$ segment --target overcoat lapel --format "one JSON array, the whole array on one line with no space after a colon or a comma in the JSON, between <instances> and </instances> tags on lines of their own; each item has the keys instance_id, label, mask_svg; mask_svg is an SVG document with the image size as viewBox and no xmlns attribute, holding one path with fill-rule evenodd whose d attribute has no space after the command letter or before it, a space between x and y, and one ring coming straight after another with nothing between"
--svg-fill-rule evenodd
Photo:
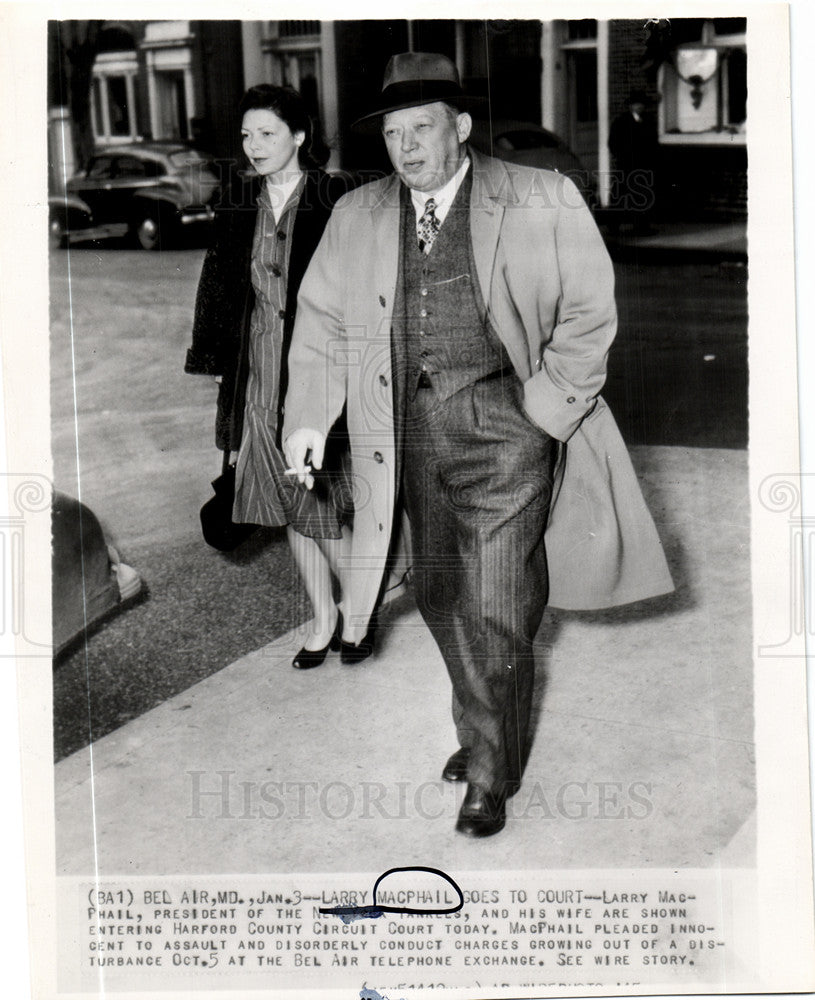
<instances>
[{"instance_id":1,"label":"overcoat lapel","mask_svg":"<svg viewBox=\"0 0 815 1000\"><path fill-rule=\"evenodd\" d=\"M499 236L506 206L513 194L507 173L498 161L484 159L478 153L470 151L473 173L471 198L470 219L473 253L483 300L488 311L490 304L490 292Z\"/></svg>"},{"instance_id":2,"label":"overcoat lapel","mask_svg":"<svg viewBox=\"0 0 815 1000\"><path fill-rule=\"evenodd\" d=\"M292 326L296 305L296 299L303 276L324 228L326 220L330 212L330 207L322 205L319 194L318 179L314 173L307 173L303 190L297 207L290 251L287 279L287 311L289 318L287 326Z\"/></svg>"},{"instance_id":3,"label":"overcoat lapel","mask_svg":"<svg viewBox=\"0 0 815 1000\"><path fill-rule=\"evenodd\" d=\"M394 298L398 273L399 247L400 193L401 182L395 173L390 178L378 201L370 207L374 232L375 250L374 258L376 290L379 295L385 298L385 307L391 316L394 305Z\"/></svg>"}]
</instances>

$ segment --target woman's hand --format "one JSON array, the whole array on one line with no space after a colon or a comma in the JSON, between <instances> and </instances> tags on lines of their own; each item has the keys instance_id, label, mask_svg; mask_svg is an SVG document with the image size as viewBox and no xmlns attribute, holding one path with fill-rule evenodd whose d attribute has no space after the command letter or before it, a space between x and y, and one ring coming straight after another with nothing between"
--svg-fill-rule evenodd
<instances>
[{"instance_id":1,"label":"woman's hand","mask_svg":"<svg viewBox=\"0 0 815 1000\"><path fill-rule=\"evenodd\" d=\"M301 428L292 432L286 439L284 443L284 453L287 461L292 470L292 474L296 474L299 482L305 484L308 490L313 487L314 481L311 471L321 469L324 453L326 438L321 432L308 428Z\"/></svg>"}]
</instances>

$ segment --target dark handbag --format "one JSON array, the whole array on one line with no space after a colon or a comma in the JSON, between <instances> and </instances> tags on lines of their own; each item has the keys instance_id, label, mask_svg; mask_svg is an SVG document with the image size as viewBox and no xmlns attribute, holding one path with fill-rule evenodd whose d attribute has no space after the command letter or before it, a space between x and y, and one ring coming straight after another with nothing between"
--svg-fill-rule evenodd
<instances>
[{"instance_id":1,"label":"dark handbag","mask_svg":"<svg viewBox=\"0 0 815 1000\"><path fill-rule=\"evenodd\" d=\"M229 451L225 451L221 475L211 483L215 494L201 508L200 515L203 537L210 546L220 551L231 551L252 535L259 526L247 523L237 523L232 520L232 512L235 490L235 465L229 463Z\"/></svg>"}]
</instances>

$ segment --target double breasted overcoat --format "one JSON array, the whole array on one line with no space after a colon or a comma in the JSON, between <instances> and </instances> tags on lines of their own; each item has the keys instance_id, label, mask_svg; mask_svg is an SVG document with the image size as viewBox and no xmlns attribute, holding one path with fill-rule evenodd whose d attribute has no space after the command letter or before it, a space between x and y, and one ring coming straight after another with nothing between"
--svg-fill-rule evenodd
<instances>
[{"instance_id":1,"label":"double breasted overcoat","mask_svg":"<svg viewBox=\"0 0 815 1000\"><path fill-rule=\"evenodd\" d=\"M662 547L616 423L599 393L605 381L607 353L617 331L613 267L593 218L573 183L557 173L512 165L471 151L473 177L469 222L477 277L490 319L524 387L524 405L529 418L565 446L545 539L550 579L550 605L568 609L597 609L631 602L669 592L674 588ZM362 568L352 607L364 622L374 606L393 531L397 494L392 380L391 327L399 264L400 179L393 174L352 191L338 202L301 285L291 349L283 438L299 427L327 433L345 405L354 472L355 514L352 563Z\"/></svg>"}]
</instances>

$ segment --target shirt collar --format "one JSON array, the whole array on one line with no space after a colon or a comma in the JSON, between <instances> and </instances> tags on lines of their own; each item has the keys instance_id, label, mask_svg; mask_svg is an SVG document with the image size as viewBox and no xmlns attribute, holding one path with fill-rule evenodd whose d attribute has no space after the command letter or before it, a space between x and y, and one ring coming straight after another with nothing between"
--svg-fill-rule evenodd
<instances>
[{"instance_id":1,"label":"shirt collar","mask_svg":"<svg viewBox=\"0 0 815 1000\"><path fill-rule=\"evenodd\" d=\"M295 192L304 181L305 175L302 171L280 184L272 184L270 177L266 178L265 189L276 223L281 219L285 209Z\"/></svg>"},{"instance_id":2,"label":"shirt collar","mask_svg":"<svg viewBox=\"0 0 815 1000\"><path fill-rule=\"evenodd\" d=\"M452 203L470 165L470 158L467 154L462 163L451 179L440 189L436 192L423 192L411 189L411 197L414 207L419 214L423 213L427 200L432 197L436 204L436 214L439 215L439 209L447 209Z\"/></svg>"}]
</instances>

